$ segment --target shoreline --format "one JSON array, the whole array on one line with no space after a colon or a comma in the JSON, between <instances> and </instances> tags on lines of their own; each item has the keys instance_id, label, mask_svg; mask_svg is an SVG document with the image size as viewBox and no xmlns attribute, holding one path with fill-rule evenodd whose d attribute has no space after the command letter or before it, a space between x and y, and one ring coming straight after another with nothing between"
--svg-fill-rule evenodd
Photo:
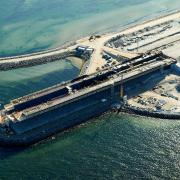
<instances>
[{"instance_id":1,"label":"shoreline","mask_svg":"<svg viewBox=\"0 0 180 180\"><path fill-rule=\"evenodd\" d=\"M85 46L93 48L95 50L91 57L89 61L88 68L85 73L90 74L94 73L105 64L105 60L102 57L102 53L104 50L104 46L108 41L114 37L119 36L117 35L127 34L140 29L146 27L168 21L176 18L179 17L180 11L178 10L177 10L170 13L162 15L159 15L154 18L148 19L144 21L137 22L131 23L128 27L124 27L119 30L116 30L119 32L112 32L101 34L99 38L94 41L93 42L89 41L89 36L87 36L75 41L70 41L61 46L56 48L43 51L29 54L25 54L17 56L12 56L4 58L0 58L0 70L5 71L18 68L34 66L41 64L48 63L59 60L63 58L66 58L70 56L74 56L76 47L79 46ZM120 56L125 53L127 55L131 54L130 53L121 51L120 53L119 51Z\"/></svg>"},{"instance_id":2,"label":"shoreline","mask_svg":"<svg viewBox=\"0 0 180 180\"><path fill-rule=\"evenodd\" d=\"M42 55L43 54L52 52L62 50L64 50L76 45L80 42L86 40L91 35L86 35L88 36L83 36L78 39L77 39L70 41L65 42L64 44L58 47L40 51L39 52L29 53L25 53L13 56L13 55L7 56L9 55L1 57L1 54L0 57L0 61L2 60L6 60L16 58L30 57L38 55ZM146 18L148 19L140 21L138 20L133 22L128 24L129 25L125 25L125 27L118 28L117 30L105 33L97 33L95 34L100 34L102 36L113 35L120 34L125 31L129 30L136 27L150 23L154 21L160 20L169 16L176 15L174 14L180 13L180 10L177 10L169 12L167 14L161 15L161 14L154 17L150 19Z\"/></svg>"},{"instance_id":3,"label":"shoreline","mask_svg":"<svg viewBox=\"0 0 180 180\"><path fill-rule=\"evenodd\" d=\"M82 70L83 65L82 61L84 60L78 61L81 59L73 57L76 53L75 49L79 44L79 47L82 43L82 46L90 47L94 49L94 52L89 60L90 62L88 68L88 73L86 74L92 74L97 71L97 66L98 68L100 63L100 66L103 60L102 57L102 53L104 49L105 43L109 41L108 40L113 38L119 35L132 33L146 27L149 27L157 25L162 23L171 21L180 17L180 11L176 11L174 12L173 12L157 18L148 20L134 25L124 29L121 31L117 33L112 33L106 34L94 39L93 41L90 41L88 37L83 38L73 43L73 46L69 46L65 49L56 48L55 51L53 49L48 51L44 51L47 53L42 52L36 53L31 56L31 54L15 57L15 59L12 58L14 57L10 57L1 61L0 62L0 69L6 70L23 67L34 66L38 64L48 63L54 61L61 60L59 59L65 58L70 61L76 67ZM137 110L132 110L133 112L142 114L143 113L139 110L135 109ZM155 116L158 114L154 112L149 112L149 113L154 115ZM144 112L146 112L146 109L143 109ZM167 113L164 115L168 117ZM148 113L144 114L148 116ZM3 65L5 66L7 67L3 67ZM3 63L4 60L4 65Z\"/></svg>"},{"instance_id":4,"label":"shoreline","mask_svg":"<svg viewBox=\"0 0 180 180\"><path fill-rule=\"evenodd\" d=\"M100 68L105 64L105 60L103 59L101 54L104 50L103 48L106 43L111 39L116 36L129 33L135 31L144 27L149 26L163 22L165 22L175 18L179 16L180 11L177 10L170 13L158 16L141 22L141 21L136 24L134 23L128 26L129 27L122 28L119 32L115 32L107 33L100 35L100 38L93 42L89 41L89 36L81 38L81 39L74 41L70 41L61 46L56 48L43 51L34 53L21 55L17 56L12 56L4 58L0 58L0 70L5 71L18 68L34 66L41 64L48 63L59 60L63 58L67 58L75 55L75 50L77 46L81 46L81 45L93 48L95 50L91 57L89 61L89 66L85 73L87 74L91 74L96 72L96 70ZM129 52L125 52L125 54L129 55ZM121 56L124 52L120 52Z\"/></svg>"},{"instance_id":5,"label":"shoreline","mask_svg":"<svg viewBox=\"0 0 180 180\"><path fill-rule=\"evenodd\" d=\"M71 56L66 58L66 59L71 62L71 64L77 68L81 71L82 68L84 63L85 63L83 59L77 57Z\"/></svg>"},{"instance_id":6,"label":"shoreline","mask_svg":"<svg viewBox=\"0 0 180 180\"><path fill-rule=\"evenodd\" d=\"M139 108L135 106L134 106L129 105L125 106L120 109L118 109L118 113L124 113L132 115L134 115L142 117L156 118L160 119L173 120L180 121L180 113L171 112L171 113L167 111L157 112L159 111L148 111L148 109L144 108Z\"/></svg>"}]
</instances>

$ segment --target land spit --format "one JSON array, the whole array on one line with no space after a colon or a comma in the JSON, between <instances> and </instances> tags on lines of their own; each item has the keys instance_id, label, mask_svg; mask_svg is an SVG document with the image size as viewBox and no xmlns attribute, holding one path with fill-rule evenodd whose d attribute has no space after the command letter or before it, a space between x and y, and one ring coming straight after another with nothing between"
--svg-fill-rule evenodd
<instances>
[{"instance_id":1,"label":"land spit","mask_svg":"<svg viewBox=\"0 0 180 180\"><path fill-rule=\"evenodd\" d=\"M138 39L143 38L139 36L142 32L142 36L144 36L145 31L149 32L149 34L153 35L151 31L155 31L154 34L154 41L158 41L158 36L156 37L155 35L162 30L163 30L161 39L168 42L168 43L173 42L174 44L174 38L179 35L178 23L180 19L180 12L179 11L171 13L171 14L156 18L157 19L150 20L128 28L117 33L110 33L103 35L94 36L88 37L83 38L75 42L71 42L69 46L62 47L42 52L25 55L12 57L0 58L0 70L9 70L15 68L26 67L49 62L66 58L70 56L74 56L76 52L75 50L78 46L89 47L95 50L91 54L84 67L83 66L83 71L82 75L95 73L97 70L102 69L107 62L103 57L103 53L111 55L117 60L126 59L130 59L136 57L140 54L144 53L144 51L137 50L130 52L127 44L127 48L113 47L111 43L120 38L124 37L128 37L130 38L137 35L137 32L140 33L138 36ZM149 40L143 44L149 44ZM155 29L159 27L159 31ZM158 49L157 45L155 48ZM168 40L171 38L171 41ZM177 26L173 25L176 24ZM151 43L154 44L154 42ZM148 40L148 35L147 38ZM138 41L140 44L139 40Z\"/></svg>"}]
</instances>

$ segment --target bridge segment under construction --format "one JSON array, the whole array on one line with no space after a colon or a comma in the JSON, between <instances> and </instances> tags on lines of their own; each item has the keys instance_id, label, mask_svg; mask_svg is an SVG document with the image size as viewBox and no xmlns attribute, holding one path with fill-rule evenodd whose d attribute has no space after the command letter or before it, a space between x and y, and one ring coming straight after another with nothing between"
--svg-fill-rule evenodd
<instances>
[{"instance_id":1,"label":"bridge segment under construction","mask_svg":"<svg viewBox=\"0 0 180 180\"><path fill-rule=\"evenodd\" d=\"M0 129L2 133L0 135L0 143L8 145L29 145L45 138L55 133L77 125L103 113L111 108L115 104L123 104L129 96L127 88L133 88L133 83L140 78L144 77L145 78L148 74L156 72L162 73L164 69L168 69L177 61L161 53L156 53L154 54L145 54L119 64L115 65L110 68L105 69L91 75L85 75L72 80L34 93L11 101L11 103L5 106L1 113L0 121L1 125Z\"/></svg>"}]
</instances>

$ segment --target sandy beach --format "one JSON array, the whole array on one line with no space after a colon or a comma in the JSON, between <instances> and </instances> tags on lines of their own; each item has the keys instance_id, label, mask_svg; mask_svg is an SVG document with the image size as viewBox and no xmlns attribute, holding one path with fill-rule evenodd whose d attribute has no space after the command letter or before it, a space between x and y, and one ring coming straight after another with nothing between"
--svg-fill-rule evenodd
<instances>
[{"instance_id":1,"label":"sandy beach","mask_svg":"<svg viewBox=\"0 0 180 180\"><path fill-rule=\"evenodd\" d=\"M79 69L81 69L84 63L84 60L80 59L82 58L74 57L68 57L67 60L71 61L72 64Z\"/></svg>"}]
</instances>

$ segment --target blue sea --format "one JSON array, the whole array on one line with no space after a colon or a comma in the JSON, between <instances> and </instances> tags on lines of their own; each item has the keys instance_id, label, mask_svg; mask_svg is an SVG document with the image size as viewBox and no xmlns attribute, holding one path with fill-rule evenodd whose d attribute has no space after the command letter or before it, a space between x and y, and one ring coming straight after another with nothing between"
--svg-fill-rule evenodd
<instances>
[{"instance_id":1,"label":"blue sea","mask_svg":"<svg viewBox=\"0 0 180 180\"><path fill-rule=\"evenodd\" d=\"M132 116L123 114L107 113L101 117L94 119L87 123L55 136L55 139L49 139L26 149L0 148L0 179L63 179L78 179L108 179L180 179L180 122L176 121L164 120ZM174 0L92 0L6 0L0 0L0 57L23 54L45 50L61 46L65 43L88 35L115 31L120 30L127 26L153 18L166 13L180 9L180 0ZM0 72L0 104L3 105L13 99L55 84L77 77L80 70L70 61L66 59L60 61L28 68L23 68L4 72Z\"/></svg>"}]
</instances>

